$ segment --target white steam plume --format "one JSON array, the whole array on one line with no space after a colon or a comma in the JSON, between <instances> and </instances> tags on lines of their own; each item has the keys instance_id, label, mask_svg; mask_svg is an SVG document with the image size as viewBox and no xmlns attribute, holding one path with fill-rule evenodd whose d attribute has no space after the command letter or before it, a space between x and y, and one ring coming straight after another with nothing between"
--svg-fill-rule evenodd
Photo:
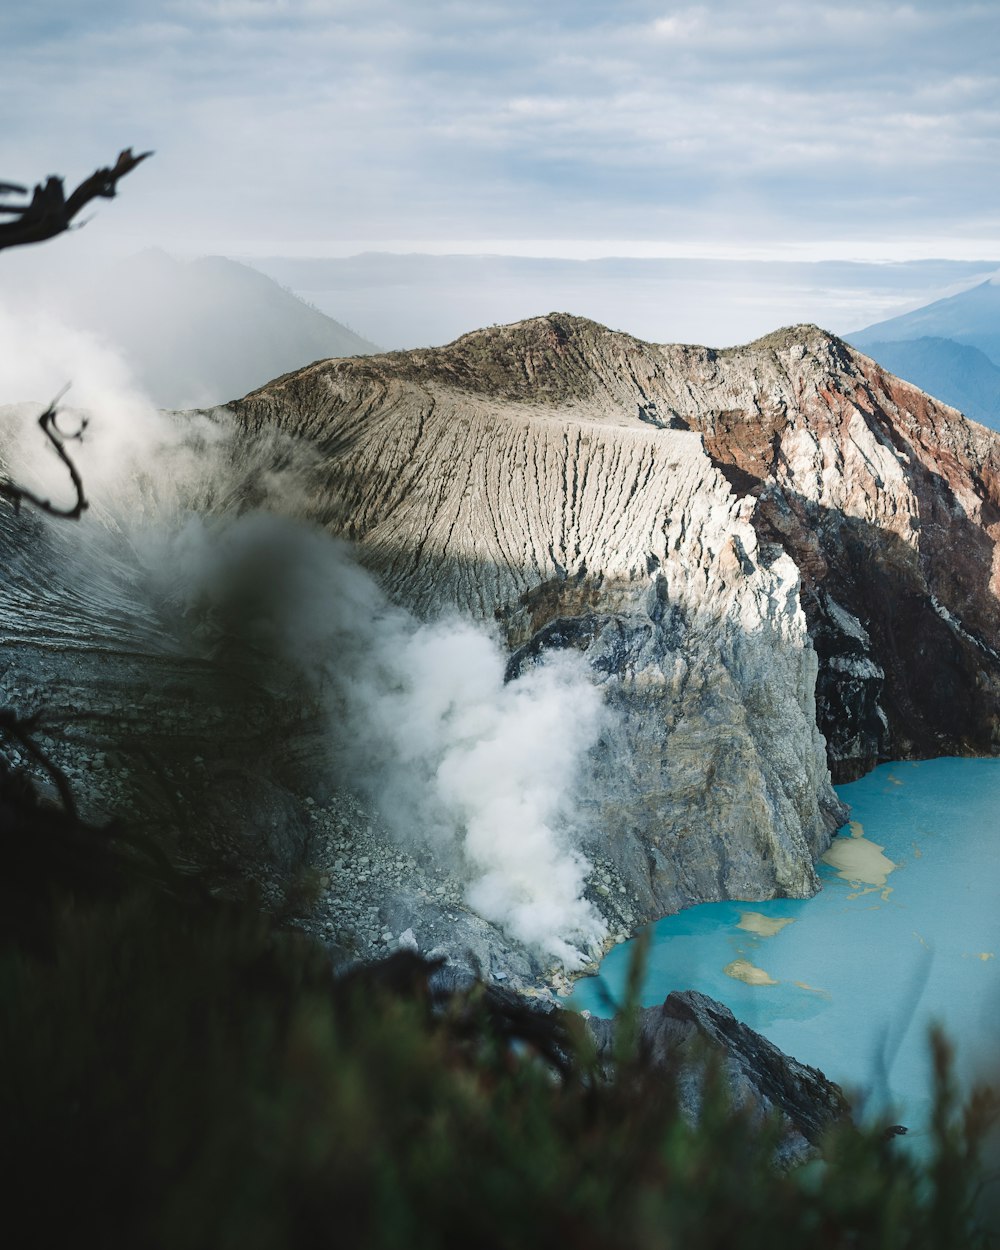
<instances>
[{"instance_id":1,"label":"white steam plume","mask_svg":"<svg viewBox=\"0 0 1000 1250\"><path fill-rule=\"evenodd\" d=\"M78 451L87 464L90 491L98 493L103 485L118 489L121 470L141 466L160 441L169 438L165 421L133 383L121 358L97 337L66 325L56 316L32 306L17 307L0 302L0 402L11 404L31 403L45 405L70 383L64 406L91 411L101 416ZM42 442L26 408L20 423L21 436L5 433L4 458L14 470L48 491L71 493L65 470L53 456L39 454Z\"/></svg>"},{"instance_id":2,"label":"white steam plume","mask_svg":"<svg viewBox=\"0 0 1000 1250\"><path fill-rule=\"evenodd\" d=\"M298 681L301 694L320 703L329 718L331 760L341 780L369 794L398 839L425 843L465 879L468 904L544 957L577 968L606 935L604 923L582 894L589 865L573 844L573 795L576 780L600 732L604 708L581 657L557 655L505 684L505 651L483 628L459 619L424 624L390 601L345 545L296 518L307 511L308 459L300 452L296 468L273 472L273 447L238 444L220 419L172 417L156 411L134 387L122 362L95 338L42 316L22 317L0 306L0 401L47 400L71 379L73 404L92 411L84 443L72 445L92 507L78 527L80 550L72 576L87 578L87 560L130 564L129 580L177 631L177 642L197 649L214 648L222 663L228 646L250 647L272 682ZM69 491L63 467L48 453L32 420L39 407L19 411L20 428L4 434L3 457L13 475L56 496ZM248 500L267 510L247 512Z\"/></svg>"},{"instance_id":3,"label":"white steam plume","mask_svg":"<svg viewBox=\"0 0 1000 1250\"><path fill-rule=\"evenodd\" d=\"M183 554L172 563L179 576L168 593L182 602L203 639L208 626L221 646L235 635L301 675L329 712L333 753L343 779L368 792L398 839L428 843L465 877L469 905L541 954L574 969L606 934L604 924L582 894L589 865L572 844L573 790L581 767L600 733L604 705L581 657L559 654L506 684L504 649L481 628L459 618L425 624L391 603L346 546L318 530L284 518L256 513L194 522L176 537Z\"/></svg>"}]
</instances>

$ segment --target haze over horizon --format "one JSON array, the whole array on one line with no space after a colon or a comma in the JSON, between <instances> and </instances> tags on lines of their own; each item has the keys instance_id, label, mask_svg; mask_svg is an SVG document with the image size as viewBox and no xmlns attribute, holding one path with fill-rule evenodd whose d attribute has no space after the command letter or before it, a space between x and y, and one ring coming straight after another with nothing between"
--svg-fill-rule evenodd
<instances>
[{"instance_id":1,"label":"haze over horizon","mask_svg":"<svg viewBox=\"0 0 1000 1250\"><path fill-rule=\"evenodd\" d=\"M650 0L554 0L542 10L524 0L427 4L388 0L100 0L83 7L58 0L0 12L8 98L17 101L18 126L9 128L0 177L29 184L57 171L72 185L127 145L156 151L112 204L100 204L84 232L4 262L5 290L13 298L20 272L52 273L47 299L56 304L60 277L77 262L91 267L154 245L182 258L220 253L279 275L273 260L334 260L387 253L325 288L316 273L284 284L383 347L447 341L482 325L562 309L659 341L741 342L793 321L813 321L842 334L957 291L1000 265L1000 21L989 3L879 0L863 5L791 0L679 4ZM652 268L641 285L634 265L701 262L698 273ZM414 255L435 259L415 281ZM504 275L502 259L524 259ZM553 263L531 273L527 261Z\"/></svg>"},{"instance_id":2,"label":"haze over horizon","mask_svg":"<svg viewBox=\"0 0 1000 1250\"><path fill-rule=\"evenodd\" d=\"M715 0L691 5L638 0L554 0L542 10L522 0L404 4L401 0L98 0L89 6L42 0L34 6L7 6L0 18L9 99L18 100L18 126L6 134L3 177L28 183L51 171L81 176L128 144L158 152L114 213L101 212L91 231L110 230L130 245L233 254L344 254L368 249L476 251L573 256L640 254L819 259L979 258L1000 255L998 15L989 3L878 0L865 4Z\"/></svg>"}]
</instances>

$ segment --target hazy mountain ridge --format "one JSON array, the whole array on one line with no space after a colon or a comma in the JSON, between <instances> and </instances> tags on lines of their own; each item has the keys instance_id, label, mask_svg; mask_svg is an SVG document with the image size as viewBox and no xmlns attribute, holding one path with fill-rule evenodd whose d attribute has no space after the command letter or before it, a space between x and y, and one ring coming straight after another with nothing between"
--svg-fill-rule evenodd
<instances>
[{"instance_id":1,"label":"hazy mountain ridge","mask_svg":"<svg viewBox=\"0 0 1000 1250\"><path fill-rule=\"evenodd\" d=\"M259 256L247 262L386 347L408 349L451 342L471 327L510 323L535 315L539 309L560 307L655 342L743 343L785 322L814 322L842 330L936 298L960 285L982 279L997 268L997 260L963 261L926 260L885 263L606 256L589 260L492 254L443 255L369 252L343 258Z\"/></svg>"},{"instance_id":2,"label":"hazy mountain ridge","mask_svg":"<svg viewBox=\"0 0 1000 1250\"><path fill-rule=\"evenodd\" d=\"M1000 367L1000 277L994 276L971 288L896 317L871 325L847 336L852 343L862 347L873 341L889 342L927 337L941 337L978 348Z\"/></svg>"},{"instance_id":3,"label":"hazy mountain ridge","mask_svg":"<svg viewBox=\"0 0 1000 1250\"><path fill-rule=\"evenodd\" d=\"M970 289L848 335L847 340L877 360L884 367L966 413L970 418L996 429L1000 423L1000 283L995 276Z\"/></svg>"},{"instance_id":4,"label":"hazy mountain ridge","mask_svg":"<svg viewBox=\"0 0 1000 1250\"><path fill-rule=\"evenodd\" d=\"M218 256L183 262L153 248L125 260L60 276L57 289L32 297L30 283L20 305L31 310L36 298L44 308L55 308L58 318L103 341L120 356L135 382L157 406L171 408L218 405L280 374L321 358L355 355L378 350L373 345L251 267ZM43 398L32 394L18 399Z\"/></svg>"}]
</instances>

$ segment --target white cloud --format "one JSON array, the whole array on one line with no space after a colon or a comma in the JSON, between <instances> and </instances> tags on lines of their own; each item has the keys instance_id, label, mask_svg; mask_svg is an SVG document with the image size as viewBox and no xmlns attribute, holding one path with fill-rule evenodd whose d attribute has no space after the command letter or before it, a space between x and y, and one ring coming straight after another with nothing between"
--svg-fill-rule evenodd
<instances>
[{"instance_id":1,"label":"white cloud","mask_svg":"<svg viewBox=\"0 0 1000 1250\"><path fill-rule=\"evenodd\" d=\"M652 33L658 38L674 42L685 42L701 35L705 32L707 15L704 9L694 8L675 14L655 19L652 24Z\"/></svg>"},{"instance_id":2,"label":"white cloud","mask_svg":"<svg viewBox=\"0 0 1000 1250\"><path fill-rule=\"evenodd\" d=\"M39 8L60 18L0 18L10 49L7 90L22 103L22 123L9 139L7 177L35 177L37 159L57 170L89 153L104 161L127 141L158 149L116 214L140 222L150 240L177 246L192 235L249 240L504 236L689 237L708 223L743 242L836 235L890 240L898 230L962 235L974 221L998 230L998 25L989 6L931 4L738 3L726 0L674 8L639 0L613 8L595 3L402 4L402 0L177 0L176 4L103 4L81 10L42 0Z\"/></svg>"}]
</instances>

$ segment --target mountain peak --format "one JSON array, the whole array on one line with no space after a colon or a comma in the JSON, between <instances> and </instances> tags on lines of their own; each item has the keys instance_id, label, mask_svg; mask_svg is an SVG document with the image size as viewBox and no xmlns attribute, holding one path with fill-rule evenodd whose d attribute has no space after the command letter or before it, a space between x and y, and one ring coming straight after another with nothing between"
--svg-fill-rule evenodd
<instances>
[{"instance_id":1,"label":"mountain peak","mask_svg":"<svg viewBox=\"0 0 1000 1250\"><path fill-rule=\"evenodd\" d=\"M474 330L444 346L392 352L343 363L321 362L309 367L309 376L335 370L349 386L348 376L363 376L377 386L406 383L420 387L447 387L497 402L520 402L534 407L587 406L592 419L619 425L638 422L684 429L684 400L677 381L687 376L704 385L714 378L717 384L752 391L765 375L775 378L769 389L786 387L790 371L807 375L814 390L827 377L856 377L856 357L841 339L813 324L784 327L749 344L719 349L687 344L653 344L581 316L552 311L536 317ZM299 384L291 374L260 389L265 391Z\"/></svg>"},{"instance_id":2,"label":"mountain peak","mask_svg":"<svg viewBox=\"0 0 1000 1250\"><path fill-rule=\"evenodd\" d=\"M518 664L552 646L588 649L600 673L651 674L645 641L626 632L642 620L643 640L659 636L684 675L691 657L688 634L668 623L737 620L742 645L779 650L809 622L821 671L801 675L802 688L819 691L818 719L838 781L858 776L880 758L994 748L1000 731L1000 622L991 524L1000 506L1000 438L971 424L815 325L788 326L747 345L726 349L646 343L583 318L554 313L472 332L445 347L323 363L271 384L235 406L236 418L252 429L276 427L313 443L320 451L320 508L325 524L360 544L366 564L384 576L391 592L426 617L457 609L480 615L503 631ZM654 880L659 905L676 902L677 872ZM678 678L677 692L722 689L723 674L706 682ZM652 777L673 766L678 741L650 764ZM709 804L726 787L706 784ZM773 708L764 700L764 721L773 726Z\"/></svg>"},{"instance_id":3,"label":"mountain peak","mask_svg":"<svg viewBox=\"0 0 1000 1250\"><path fill-rule=\"evenodd\" d=\"M797 346L810 347L834 345L844 346L843 341L833 334L813 323L800 323L780 328L752 341L745 348L760 349L785 350ZM746 350L738 346L727 350L736 351Z\"/></svg>"},{"instance_id":4,"label":"mountain peak","mask_svg":"<svg viewBox=\"0 0 1000 1250\"><path fill-rule=\"evenodd\" d=\"M991 358L994 364L1000 366L1000 334L996 331L1000 317L1000 270L965 290L904 314L871 325L848 336L850 342L862 347L873 342L890 342L928 337L947 338L956 342L977 347Z\"/></svg>"}]
</instances>

